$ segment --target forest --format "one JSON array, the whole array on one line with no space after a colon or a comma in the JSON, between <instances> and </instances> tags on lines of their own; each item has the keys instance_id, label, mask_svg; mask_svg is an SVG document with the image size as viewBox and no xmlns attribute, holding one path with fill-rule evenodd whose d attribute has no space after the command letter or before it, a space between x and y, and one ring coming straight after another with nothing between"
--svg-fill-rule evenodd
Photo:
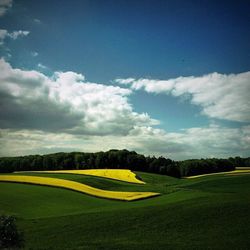
<instances>
[{"instance_id":1,"label":"forest","mask_svg":"<svg viewBox=\"0 0 250 250\"><path fill-rule=\"evenodd\" d=\"M106 152L88 153L79 152L63 153L64 152L44 155L33 155L14 157L4 157L0 158L0 173L8 173L16 171L56 170L71 169L98 169L102 168L117 169L129 169L134 171L138 171L161 174L180 178L180 177L211 173L217 172L230 171L234 170L237 167L250 167L250 157L246 158L236 157L231 157L227 159L210 158L206 159L193 159L181 161L174 161L166 157L145 156L134 151L122 150L117 150L113 149Z\"/></svg>"}]
</instances>

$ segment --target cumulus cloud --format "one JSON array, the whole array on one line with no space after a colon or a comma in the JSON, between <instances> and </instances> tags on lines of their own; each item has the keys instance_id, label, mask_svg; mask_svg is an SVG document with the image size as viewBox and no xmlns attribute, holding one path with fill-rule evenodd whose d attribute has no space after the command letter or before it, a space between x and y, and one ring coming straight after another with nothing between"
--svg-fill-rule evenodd
<instances>
[{"instance_id":1,"label":"cumulus cloud","mask_svg":"<svg viewBox=\"0 0 250 250\"><path fill-rule=\"evenodd\" d=\"M15 40L20 37L23 37L29 35L30 32L28 31L21 30L10 32L8 32L8 31L4 29L0 29L0 45L3 44L5 39L8 38Z\"/></svg>"},{"instance_id":2,"label":"cumulus cloud","mask_svg":"<svg viewBox=\"0 0 250 250\"><path fill-rule=\"evenodd\" d=\"M0 17L5 15L9 8L10 9L12 6L13 1L11 0L0 0Z\"/></svg>"},{"instance_id":3,"label":"cumulus cloud","mask_svg":"<svg viewBox=\"0 0 250 250\"><path fill-rule=\"evenodd\" d=\"M189 76L191 77L179 77L174 79L164 80L141 79L137 80L132 80L131 78L125 79L116 79L116 82L123 84L125 83L130 85L131 89L136 90L142 89L149 93L154 93L158 94L162 93L175 96L182 96L187 95L190 97L191 103L202 107L202 113L212 118L222 119L241 122L250 122L250 100L249 96L250 90L250 71L238 74L231 74L227 75L223 74L215 73L210 74L199 77Z\"/></svg>"},{"instance_id":4,"label":"cumulus cloud","mask_svg":"<svg viewBox=\"0 0 250 250\"><path fill-rule=\"evenodd\" d=\"M127 97L131 94L131 90L113 86L109 86L85 81L85 77L81 74L73 72L55 72L52 77L48 77L41 73L35 70L27 71L19 69L15 69L2 58L0 61L0 69L1 73L0 78L0 106L1 104L0 116L1 128L26 129L40 130L50 132L63 132L71 134L105 135L109 134L116 135L125 135L136 126L158 124L158 121L151 118L146 114L135 113Z\"/></svg>"}]
</instances>

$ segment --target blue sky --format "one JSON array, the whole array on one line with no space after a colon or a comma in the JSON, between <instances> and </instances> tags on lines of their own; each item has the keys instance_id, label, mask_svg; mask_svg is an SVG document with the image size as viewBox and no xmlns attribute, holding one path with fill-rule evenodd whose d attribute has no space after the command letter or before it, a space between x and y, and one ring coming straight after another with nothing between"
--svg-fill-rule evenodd
<instances>
[{"instance_id":1,"label":"blue sky","mask_svg":"<svg viewBox=\"0 0 250 250\"><path fill-rule=\"evenodd\" d=\"M249 156L250 148L250 114L248 96L250 89L250 31L250 5L248 1L129 1L96 1L22 1L0 0L0 54L2 61L1 95L2 95L0 119L3 149L0 155L14 155L63 151L98 151L113 148L125 148L147 154L162 155L176 159L207 157ZM40 142L35 146L30 146L36 140Z\"/></svg>"}]
</instances>

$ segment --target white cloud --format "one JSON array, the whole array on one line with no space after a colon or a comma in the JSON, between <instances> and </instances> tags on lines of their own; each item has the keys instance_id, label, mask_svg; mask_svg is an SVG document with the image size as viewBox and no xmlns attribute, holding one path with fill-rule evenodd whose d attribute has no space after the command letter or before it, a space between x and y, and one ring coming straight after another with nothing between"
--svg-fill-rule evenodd
<instances>
[{"instance_id":1,"label":"white cloud","mask_svg":"<svg viewBox=\"0 0 250 250\"><path fill-rule=\"evenodd\" d=\"M140 79L136 80L132 78L127 78L129 79L117 79L114 81L120 84L126 84L126 85L130 84L132 89L137 90L144 89L146 92L151 93L156 93L169 92L173 88L175 83L174 82L173 80L158 80L144 79Z\"/></svg>"},{"instance_id":2,"label":"white cloud","mask_svg":"<svg viewBox=\"0 0 250 250\"><path fill-rule=\"evenodd\" d=\"M123 85L129 84L135 81L137 79L132 78L122 79L119 78L119 79L114 80L120 84L125 84Z\"/></svg>"},{"instance_id":3,"label":"white cloud","mask_svg":"<svg viewBox=\"0 0 250 250\"><path fill-rule=\"evenodd\" d=\"M238 155L247 156L250 149L250 144L245 142L245 136L249 133L249 129L247 132L247 127L239 128L230 128L211 125L207 127L202 127L190 128L185 130L181 133L171 133L166 136L166 139L175 143L177 143L185 146L182 153L185 158L190 158L197 157L195 158L206 157L225 157L234 156Z\"/></svg>"},{"instance_id":4,"label":"white cloud","mask_svg":"<svg viewBox=\"0 0 250 250\"><path fill-rule=\"evenodd\" d=\"M0 30L0 39L4 39L7 35L8 34L7 30L1 29Z\"/></svg>"},{"instance_id":5,"label":"white cloud","mask_svg":"<svg viewBox=\"0 0 250 250\"><path fill-rule=\"evenodd\" d=\"M19 30L18 31L14 31L10 33L8 33L8 36L14 40L15 40L19 37L21 37L29 35L30 32L29 31Z\"/></svg>"},{"instance_id":6,"label":"white cloud","mask_svg":"<svg viewBox=\"0 0 250 250\"><path fill-rule=\"evenodd\" d=\"M223 75L224 74L214 73L198 77L191 76L189 77L179 77L174 79L164 80L141 79L127 82L131 87L132 89L137 90L142 89L149 93L155 93L157 94L162 93L177 96L189 95L192 103L202 107L202 112L209 117L234 121L245 122L250 122L250 100L249 96L250 90L250 72L244 72L246 73ZM116 82L123 84L128 79L117 79Z\"/></svg>"},{"instance_id":7,"label":"white cloud","mask_svg":"<svg viewBox=\"0 0 250 250\"><path fill-rule=\"evenodd\" d=\"M1 29L0 30L0 44L1 46L4 42L4 38L5 39L8 33L7 30Z\"/></svg>"},{"instance_id":8,"label":"white cloud","mask_svg":"<svg viewBox=\"0 0 250 250\"><path fill-rule=\"evenodd\" d=\"M153 128L149 126L140 126L134 127L126 136L116 135L105 135L101 136L87 135L77 135L65 133L58 133L34 130L26 130L0 129L0 144L1 150L0 155L18 155L42 153L49 153L61 151L67 152L78 151L88 152L105 151L113 148L122 149L135 150L146 155L154 155L158 156L162 155L177 160L195 158L220 157L240 156L245 157L249 156L250 146L250 126L246 126L241 128L228 128L211 125L206 127L198 128L192 128L176 133L167 133L163 130Z\"/></svg>"},{"instance_id":9,"label":"white cloud","mask_svg":"<svg viewBox=\"0 0 250 250\"><path fill-rule=\"evenodd\" d=\"M241 128L232 128L222 127L214 125L203 127L197 127L186 129L182 131L173 133L167 133L166 131L149 127L140 127L131 132L127 140L129 140L131 149L147 154L163 155L170 158L175 159L205 158L210 157L227 157L240 155L244 157L249 156L250 148L250 126L244 126Z\"/></svg>"},{"instance_id":10,"label":"white cloud","mask_svg":"<svg viewBox=\"0 0 250 250\"><path fill-rule=\"evenodd\" d=\"M15 40L20 37L23 37L29 35L30 32L28 31L21 30L10 32L8 32L8 31L4 29L0 29L0 45L2 45L3 44L5 39L8 38Z\"/></svg>"},{"instance_id":11,"label":"white cloud","mask_svg":"<svg viewBox=\"0 0 250 250\"><path fill-rule=\"evenodd\" d=\"M0 17L5 15L5 14L12 6L13 1L11 0L0 0Z\"/></svg>"},{"instance_id":12,"label":"white cloud","mask_svg":"<svg viewBox=\"0 0 250 250\"><path fill-rule=\"evenodd\" d=\"M38 52L34 51L32 53L31 51L31 55L34 57L37 57L38 56Z\"/></svg>"},{"instance_id":13,"label":"white cloud","mask_svg":"<svg viewBox=\"0 0 250 250\"><path fill-rule=\"evenodd\" d=\"M47 69L47 66L43 65L42 63L38 63L37 67L43 70Z\"/></svg>"},{"instance_id":14,"label":"white cloud","mask_svg":"<svg viewBox=\"0 0 250 250\"><path fill-rule=\"evenodd\" d=\"M44 131L63 132L73 134L108 135L115 135L119 134L126 135L135 126L146 125L153 125L159 122L153 119L146 114L141 114L134 112L132 107L128 101L127 96L131 94L131 90L113 86L87 82L82 74L78 74L74 72L56 72L50 78L37 71L26 71L12 68L4 59L0 59L0 69L1 73L0 78L1 83L0 87L1 103L0 119L2 128L29 129L35 129Z\"/></svg>"}]
</instances>

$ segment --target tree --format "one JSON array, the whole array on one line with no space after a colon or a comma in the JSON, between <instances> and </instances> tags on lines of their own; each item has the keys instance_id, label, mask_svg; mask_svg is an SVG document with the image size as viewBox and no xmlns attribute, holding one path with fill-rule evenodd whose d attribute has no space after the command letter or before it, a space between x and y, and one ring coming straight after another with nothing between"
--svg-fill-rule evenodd
<instances>
[{"instance_id":1,"label":"tree","mask_svg":"<svg viewBox=\"0 0 250 250\"><path fill-rule=\"evenodd\" d=\"M0 215L0 248L19 248L24 246L24 242L23 233L22 233L18 230L16 225L16 221L15 217L11 216Z\"/></svg>"}]
</instances>

